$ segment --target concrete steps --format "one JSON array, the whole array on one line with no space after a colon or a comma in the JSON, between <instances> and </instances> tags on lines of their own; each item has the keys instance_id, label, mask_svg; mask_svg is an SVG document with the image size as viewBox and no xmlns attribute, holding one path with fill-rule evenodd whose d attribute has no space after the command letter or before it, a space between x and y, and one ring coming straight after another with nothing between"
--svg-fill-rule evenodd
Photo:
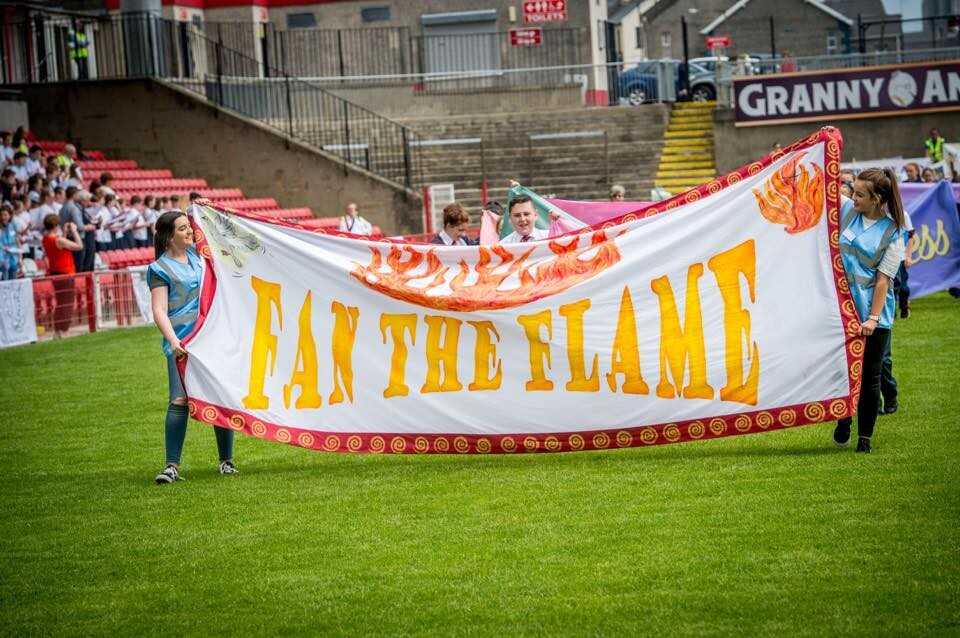
<instances>
[{"instance_id":1,"label":"concrete steps","mask_svg":"<svg viewBox=\"0 0 960 638\"><path fill-rule=\"evenodd\" d=\"M673 105L669 124L664 134L664 143L656 173L655 182L657 186L673 194L677 194L711 180L716 176L716 171L713 150L713 128L712 111L715 103L680 103Z\"/></svg>"}]
</instances>

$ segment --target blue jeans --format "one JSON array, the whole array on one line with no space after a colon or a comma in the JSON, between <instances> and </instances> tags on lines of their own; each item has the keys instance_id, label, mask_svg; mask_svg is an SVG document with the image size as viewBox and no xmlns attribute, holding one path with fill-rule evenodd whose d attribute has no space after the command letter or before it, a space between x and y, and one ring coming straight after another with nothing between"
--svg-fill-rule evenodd
<instances>
[{"instance_id":1,"label":"blue jeans","mask_svg":"<svg viewBox=\"0 0 960 638\"><path fill-rule=\"evenodd\" d=\"M167 362L170 405L169 403L165 425L165 447L167 464L174 464L179 466L186 435L188 418L188 410L186 405L177 405L172 402L176 399L185 399L186 395L174 356L166 356ZM219 459L223 461L232 459L234 431L228 428L214 427Z\"/></svg>"},{"instance_id":2,"label":"blue jeans","mask_svg":"<svg viewBox=\"0 0 960 638\"><path fill-rule=\"evenodd\" d=\"M15 265L11 266L5 266L0 269L0 280L11 280L16 279L19 269L19 265Z\"/></svg>"}]
</instances>

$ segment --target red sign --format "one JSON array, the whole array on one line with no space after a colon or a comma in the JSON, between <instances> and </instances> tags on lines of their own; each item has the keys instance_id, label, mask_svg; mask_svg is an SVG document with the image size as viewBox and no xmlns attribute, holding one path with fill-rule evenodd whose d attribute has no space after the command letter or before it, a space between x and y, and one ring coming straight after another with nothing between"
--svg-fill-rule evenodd
<instances>
[{"instance_id":1,"label":"red sign","mask_svg":"<svg viewBox=\"0 0 960 638\"><path fill-rule=\"evenodd\" d=\"M567 9L566 0L525 0L523 3L523 18L525 24L562 21L567 20Z\"/></svg>"},{"instance_id":2,"label":"red sign","mask_svg":"<svg viewBox=\"0 0 960 638\"><path fill-rule=\"evenodd\" d=\"M542 44L542 28L533 27L533 28L509 29L510 44L515 47L524 46L538 46Z\"/></svg>"},{"instance_id":3,"label":"red sign","mask_svg":"<svg viewBox=\"0 0 960 638\"><path fill-rule=\"evenodd\" d=\"M722 48L727 48L731 46L732 42L730 36L708 36L706 39L706 45L709 49Z\"/></svg>"}]
</instances>

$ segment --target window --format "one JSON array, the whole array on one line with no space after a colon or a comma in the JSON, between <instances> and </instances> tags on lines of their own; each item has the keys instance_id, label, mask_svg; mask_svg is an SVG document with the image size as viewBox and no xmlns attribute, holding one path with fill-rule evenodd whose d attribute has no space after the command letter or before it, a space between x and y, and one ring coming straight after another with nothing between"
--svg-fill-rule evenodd
<instances>
[{"instance_id":1,"label":"window","mask_svg":"<svg viewBox=\"0 0 960 638\"><path fill-rule=\"evenodd\" d=\"M391 11L389 6L375 6L374 7L361 8L361 18L363 22L389 21L391 18Z\"/></svg>"},{"instance_id":2,"label":"window","mask_svg":"<svg viewBox=\"0 0 960 638\"><path fill-rule=\"evenodd\" d=\"M638 26L635 29L635 39L636 43L635 48L640 50L644 49L643 35L643 31L642 27Z\"/></svg>"},{"instance_id":3,"label":"window","mask_svg":"<svg viewBox=\"0 0 960 638\"><path fill-rule=\"evenodd\" d=\"M317 25L315 13L309 12L307 13L293 13L287 14L286 19L287 28L309 28L314 27Z\"/></svg>"},{"instance_id":4,"label":"window","mask_svg":"<svg viewBox=\"0 0 960 638\"><path fill-rule=\"evenodd\" d=\"M826 54L830 55L838 53L838 37L836 33L831 32L827 34L826 39Z\"/></svg>"},{"instance_id":5,"label":"window","mask_svg":"<svg viewBox=\"0 0 960 638\"><path fill-rule=\"evenodd\" d=\"M660 57L667 58L672 58L672 37L670 31L662 31L660 40L662 52Z\"/></svg>"}]
</instances>

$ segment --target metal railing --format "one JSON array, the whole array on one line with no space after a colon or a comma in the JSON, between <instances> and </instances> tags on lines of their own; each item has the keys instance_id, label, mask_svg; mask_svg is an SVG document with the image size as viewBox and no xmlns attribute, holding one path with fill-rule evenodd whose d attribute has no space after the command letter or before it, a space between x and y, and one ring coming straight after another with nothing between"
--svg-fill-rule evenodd
<instances>
[{"instance_id":1,"label":"metal railing","mask_svg":"<svg viewBox=\"0 0 960 638\"><path fill-rule=\"evenodd\" d=\"M137 78L149 77L167 81L199 95L213 103L260 122L280 132L364 168L399 185L416 190L421 182L417 148L408 144L417 134L404 126L334 94L317 83L295 78L270 63L268 49L252 24L249 31L208 24L209 34L193 24L166 20L152 14L128 14L100 19L40 14L31 20L7 25L0 33L4 83L35 83L91 79ZM65 43L69 31L79 29L88 35L88 58L75 58ZM249 34L254 56L227 47L226 41L244 42Z\"/></svg>"}]
</instances>

